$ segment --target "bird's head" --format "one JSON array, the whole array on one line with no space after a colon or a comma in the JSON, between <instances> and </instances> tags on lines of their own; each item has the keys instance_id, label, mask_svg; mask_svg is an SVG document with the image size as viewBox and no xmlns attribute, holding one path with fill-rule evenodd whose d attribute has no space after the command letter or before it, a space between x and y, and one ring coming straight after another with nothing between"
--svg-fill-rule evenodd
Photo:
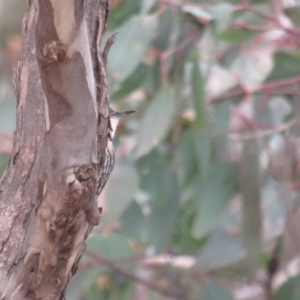
<instances>
[{"instance_id":1,"label":"bird's head","mask_svg":"<svg viewBox=\"0 0 300 300\"><path fill-rule=\"evenodd\" d=\"M130 114L136 112L135 110L124 110L126 111L118 112L111 111L109 115L110 129L110 137L111 141L113 139L116 132L117 127L120 120L122 116Z\"/></svg>"}]
</instances>

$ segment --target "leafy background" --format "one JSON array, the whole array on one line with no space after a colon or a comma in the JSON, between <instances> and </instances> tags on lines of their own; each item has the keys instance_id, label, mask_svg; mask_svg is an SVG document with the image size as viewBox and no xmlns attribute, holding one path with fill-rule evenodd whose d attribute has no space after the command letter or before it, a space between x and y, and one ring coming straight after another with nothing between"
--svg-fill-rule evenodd
<instances>
[{"instance_id":1,"label":"leafy background","mask_svg":"<svg viewBox=\"0 0 300 300\"><path fill-rule=\"evenodd\" d=\"M300 24L300 0L262 1L245 1L113 0L107 37L117 32L117 41L109 55L108 70L111 104L115 110L136 109L137 113L122 120L115 143L117 161L114 171L99 201L104 208L101 224L87 241L88 247L77 273L70 283L66 299L157 300L163 299L200 300L300 300L299 250L299 178L300 146L299 142ZM20 40L21 17L25 7L24 0L3 0L0 4L0 171L3 172L11 150L15 120L14 95L11 83L12 70L21 47Z\"/></svg>"}]
</instances>

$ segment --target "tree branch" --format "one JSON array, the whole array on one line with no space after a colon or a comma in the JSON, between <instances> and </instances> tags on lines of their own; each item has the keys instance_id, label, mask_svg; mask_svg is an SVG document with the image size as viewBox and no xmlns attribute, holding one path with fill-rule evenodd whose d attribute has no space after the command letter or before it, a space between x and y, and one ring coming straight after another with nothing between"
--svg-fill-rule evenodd
<instances>
[{"instance_id":1,"label":"tree branch","mask_svg":"<svg viewBox=\"0 0 300 300\"><path fill-rule=\"evenodd\" d=\"M175 292L174 291L170 289L164 288L153 282L144 279L133 274L128 272L122 268L116 265L116 263L112 261L102 257L93 252L87 249L86 253L94 259L98 264L107 266L111 268L118 273L122 275L129 280L136 282L138 284L145 286L145 287L154 291L164 296L179 300L193 300L181 293Z\"/></svg>"},{"instance_id":2,"label":"tree branch","mask_svg":"<svg viewBox=\"0 0 300 300\"><path fill-rule=\"evenodd\" d=\"M284 93L288 94L290 92L288 91L281 91L277 89L283 88L300 83L300 76L295 76L297 77L293 77L286 79L278 80L271 82L266 83L261 85L259 88L252 92L252 94L258 93L269 94L284 94ZM245 95L250 92L243 89L238 89L224 95L208 99L209 104L210 103L219 103L225 100L232 98L245 96ZM298 91L292 90L293 94Z\"/></svg>"},{"instance_id":3,"label":"tree branch","mask_svg":"<svg viewBox=\"0 0 300 300\"><path fill-rule=\"evenodd\" d=\"M66 287L70 279L76 271L78 263L84 249L84 242L93 227L99 223L100 216L95 197L95 191L98 171L103 167L103 158L108 136L108 103L105 67L98 58L103 56L99 51L101 39L106 27L108 8L108 0L34 0L29 2L29 7L24 23L23 33L24 37L22 57L18 66L18 72L15 77L17 100L17 128L10 162L0 188L0 235L1 239L0 258L0 280L5 289L0 291L0 299L63 299Z\"/></svg>"}]
</instances>

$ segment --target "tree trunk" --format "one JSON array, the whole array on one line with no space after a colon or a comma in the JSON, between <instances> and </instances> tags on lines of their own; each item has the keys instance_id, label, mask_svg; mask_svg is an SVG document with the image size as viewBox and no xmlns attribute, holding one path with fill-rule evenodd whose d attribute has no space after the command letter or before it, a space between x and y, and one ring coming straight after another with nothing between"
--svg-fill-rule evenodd
<instances>
[{"instance_id":1,"label":"tree trunk","mask_svg":"<svg viewBox=\"0 0 300 300\"><path fill-rule=\"evenodd\" d=\"M108 0L28 0L28 10L23 25L23 51L15 78L15 85L17 100L17 128L14 139L14 147L7 170L3 176L0 188L0 291L1 299L63 299L66 287L70 279L75 272L84 248L84 243L92 228L99 223L100 215L95 197L97 175L102 165L108 134L108 101L105 65L107 53L113 40L109 40L102 53L99 48L106 26L108 11Z\"/></svg>"}]
</instances>

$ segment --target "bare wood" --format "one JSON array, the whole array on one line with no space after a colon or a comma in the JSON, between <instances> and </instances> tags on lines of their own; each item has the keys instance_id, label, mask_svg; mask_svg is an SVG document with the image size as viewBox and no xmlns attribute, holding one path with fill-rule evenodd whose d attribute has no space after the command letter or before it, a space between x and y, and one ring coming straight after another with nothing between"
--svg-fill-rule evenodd
<instances>
[{"instance_id":1,"label":"bare wood","mask_svg":"<svg viewBox=\"0 0 300 300\"><path fill-rule=\"evenodd\" d=\"M95 197L95 188L98 172L103 160L103 151L107 145L108 127L108 99L105 66L100 44L106 25L109 8L107 0L31 0L23 27L24 34L23 52L15 79L18 121L14 141L14 146L9 165L0 186L0 291L1 299L63 299L65 289L71 277L76 271L78 262L84 249L84 242L93 227L99 223L100 215Z\"/></svg>"}]
</instances>

